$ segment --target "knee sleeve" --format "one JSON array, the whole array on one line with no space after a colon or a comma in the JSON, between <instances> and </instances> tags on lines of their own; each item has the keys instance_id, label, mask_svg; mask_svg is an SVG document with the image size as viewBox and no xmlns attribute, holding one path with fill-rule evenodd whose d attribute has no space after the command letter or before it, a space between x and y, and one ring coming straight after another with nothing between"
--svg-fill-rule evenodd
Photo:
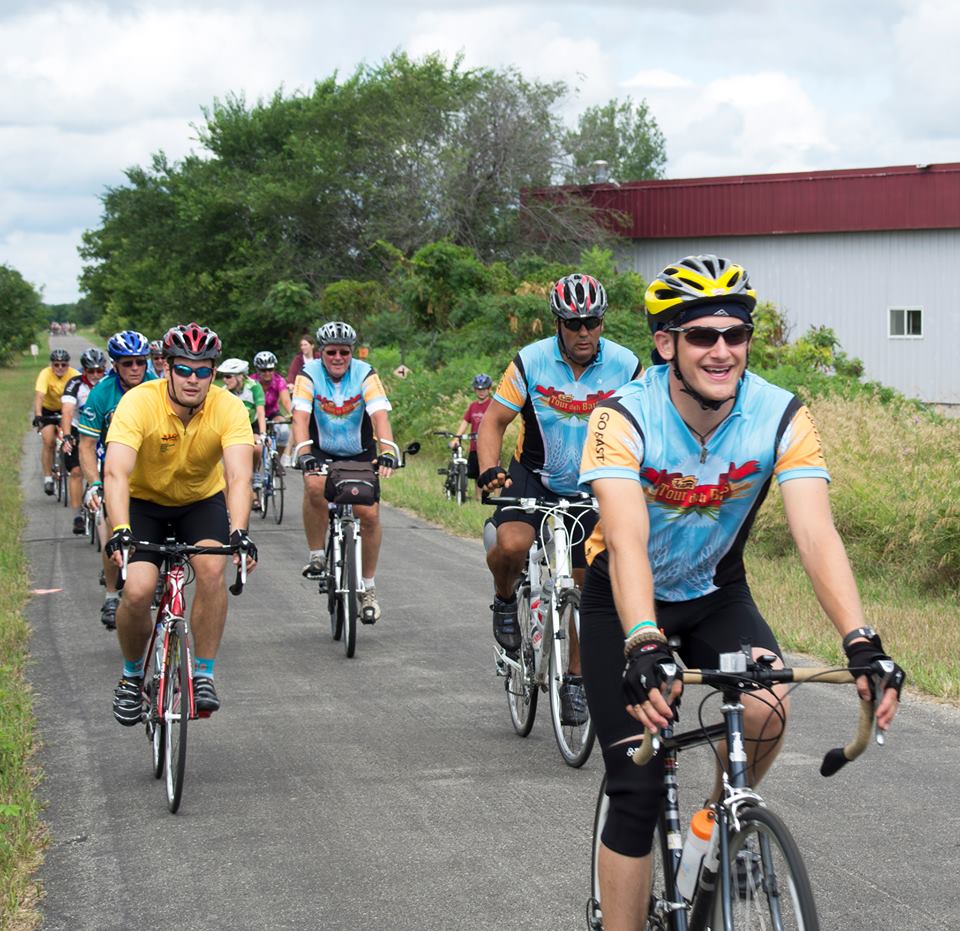
<instances>
[{"instance_id":1,"label":"knee sleeve","mask_svg":"<svg viewBox=\"0 0 960 931\"><path fill-rule=\"evenodd\" d=\"M609 814L602 833L602 842L610 849L624 856L643 857L651 852L654 830L663 797L663 765L661 760L655 759L643 767L636 767L621 747L604 754L608 777L607 793L610 800Z\"/></svg>"}]
</instances>

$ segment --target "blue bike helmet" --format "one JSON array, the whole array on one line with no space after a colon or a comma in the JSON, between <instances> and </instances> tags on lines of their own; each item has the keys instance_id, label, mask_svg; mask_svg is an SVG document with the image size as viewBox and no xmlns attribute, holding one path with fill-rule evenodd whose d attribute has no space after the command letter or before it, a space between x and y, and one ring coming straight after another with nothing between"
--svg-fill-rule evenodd
<instances>
[{"instance_id":1,"label":"blue bike helmet","mask_svg":"<svg viewBox=\"0 0 960 931\"><path fill-rule=\"evenodd\" d=\"M482 373L475 376L472 381L472 387L476 390L488 389L492 387L492 378L488 374Z\"/></svg>"},{"instance_id":2,"label":"blue bike helmet","mask_svg":"<svg viewBox=\"0 0 960 931\"><path fill-rule=\"evenodd\" d=\"M150 345L148 339L141 333L127 329L114 334L107 342L107 352L112 359L127 357L145 357L150 355Z\"/></svg>"}]
</instances>

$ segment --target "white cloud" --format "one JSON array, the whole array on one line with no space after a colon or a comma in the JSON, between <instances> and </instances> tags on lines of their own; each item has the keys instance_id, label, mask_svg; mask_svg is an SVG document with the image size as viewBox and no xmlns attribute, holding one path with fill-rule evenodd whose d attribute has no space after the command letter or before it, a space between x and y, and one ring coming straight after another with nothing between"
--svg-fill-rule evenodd
<instances>
[{"instance_id":1,"label":"white cloud","mask_svg":"<svg viewBox=\"0 0 960 931\"><path fill-rule=\"evenodd\" d=\"M78 298L77 278L81 270L81 261L77 249L83 228L73 228L54 233L36 233L14 232L0 240L0 263L8 265L16 270L28 281L41 291L45 302L53 304L71 302Z\"/></svg>"},{"instance_id":2,"label":"white cloud","mask_svg":"<svg viewBox=\"0 0 960 931\"><path fill-rule=\"evenodd\" d=\"M644 91L668 89L691 86L693 82L673 72L662 69L651 69L639 72L622 83L622 86L629 88L636 88Z\"/></svg>"}]
</instances>

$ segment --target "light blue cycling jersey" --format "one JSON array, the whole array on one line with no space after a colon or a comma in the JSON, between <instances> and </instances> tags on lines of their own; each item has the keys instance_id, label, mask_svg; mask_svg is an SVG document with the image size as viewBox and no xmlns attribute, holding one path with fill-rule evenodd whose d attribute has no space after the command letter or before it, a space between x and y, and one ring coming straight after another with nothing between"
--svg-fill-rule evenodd
<instances>
[{"instance_id":1,"label":"light blue cycling jersey","mask_svg":"<svg viewBox=\"0 0 960 931\"><path fill-rule=\"evenodd\" d=\"M598 403L611 396L640 372L640 362L633 352L609 340L600 339L596 358L577 379L560 349L558 337L552 336L522 348L509 365L498 386L494 399L505 406L522 414L522 428L513 457L526 467L538 472L544 485L557 494L568 495L577 491L581 455L586 438L588 418Z\"/></svg>"},{"instance_id":2,"label":"light blue cycling jersey","mask_svg":"<svg viewBox=\"0 0 960 931\"><path fill-rule=\"evenodd\" d=\"M106 435L113 412L128 389L123 386L115 370L113 370L103 377L99 383L91 389L75 421L78 431L82 435L93 437L99 441ZM144 382L156 380L156 376L147 371L144 378ZM102 445L98 443L98 451Z\"/></svg>"},{"instance_id":3,"label":"light blue cycling jersey","mask_svg":"<svg viewBox=\"0 0 960 931\"><path fill-rule=\"evenodd\" d=\"M321 359L307 362L296 379L292 401L293 411L306 410L314 412L311 421L311 438L322 453L328 453L335 456L351 456L373 449L373 431L370 415L380 411L390 411L391 406L378 375L370 365L362 360L352 359L340 382L332 381Z\"/></svg>"},{"instance_id":4,"label":"light blue cycling jersey","mask_svg":"<svg viewBox=\"0 0 960 931\"><path fill-rule=\"evenodd\" d=\"M752 523L774 476L779 483L798 478L829 478L817 430L807 408L792 394L747 371L741 380L732 412L702 446L682 420L669 395L670 365L654 366L596 409L590 419L589 437L582 456L581 489L587 492L595 479L614 478L641 482L646 499L650 523L649 552L657 600L676 602L701 597L726 584L746 578L742 554ZM604 550L602 518L586 547L588 563Z\"/></svg>"}]
</instances>

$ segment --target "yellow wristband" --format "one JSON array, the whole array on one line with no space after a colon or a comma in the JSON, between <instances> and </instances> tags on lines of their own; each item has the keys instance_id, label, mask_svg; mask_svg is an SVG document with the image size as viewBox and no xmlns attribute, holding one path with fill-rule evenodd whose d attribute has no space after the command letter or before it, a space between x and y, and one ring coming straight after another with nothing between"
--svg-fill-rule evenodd
<instances>
[{"instance_id":1,"label":"yellow wristband","mask_svg":"<svg viewBox=\"0 0 960 931\"><path fill-rule=\"evenodd\" d=\"M119 531L124 529L129 530L133 528L128 524L120 524L113 527L113 533L117 533Z\"/></svg>"}]
</instances>

